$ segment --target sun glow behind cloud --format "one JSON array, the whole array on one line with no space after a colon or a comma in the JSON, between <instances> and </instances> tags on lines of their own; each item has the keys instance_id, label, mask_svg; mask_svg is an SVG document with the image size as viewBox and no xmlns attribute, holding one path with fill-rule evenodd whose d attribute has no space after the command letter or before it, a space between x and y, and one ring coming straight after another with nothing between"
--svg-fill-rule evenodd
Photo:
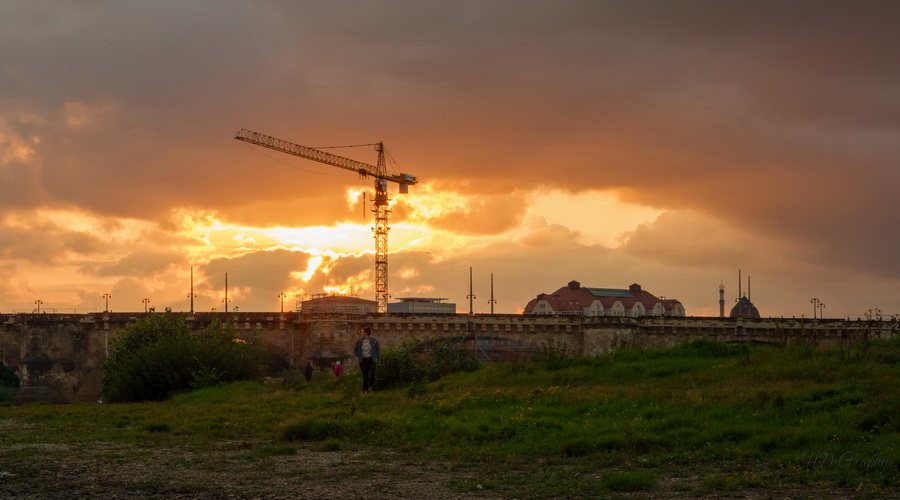
<instances>
[{"instance_id":1,"label":"sun glow behind cloud","mask_svg":"<svg viewBox=\"0 0 900 500\"><path fill-rule=\"evenodd\" d=\"M639 225L653 221L665 211L651 207L647 207L621 202L613 191L587 191L576 193L565 192L560 190L541 190L533 194L527 210L527 214L542 217L550 224L559 224L579 233L583 244L599 244L609 248L619 247L623 243L622 235L636 229Z\"/></svg>"},{"instance_id":2,"label":"sun glow behind cloud","mask_svg":"<svg viewBox=\"0 0 900 500\"><path fill-rule=\"evenodd\" d=\"M33 231L40 227L48 234L48 241L65 241L54 252L51 245L36 243L47 253L46 260L57 262L55 270L23 264L28 281L9 276L9 281L30 287L19 294L32 295L60 308L96 308L103 293L113 293L116 310L141 308L141 299L149 296L159 308L183 303L192 270L198 301L220 306L225 271L233 273L229 299L252 308L262 291L263 281L282 282L280 290L291 295L325 293L354 294L365 297L374 293L374 241L371 217L363 223L345 222L304 227L257 227L234 223L218 212L177 208L160 221L110 217L72 210L41 210L38 217L8 214L4 225L12 230ZM511 222L505 230L495 233L457 231L452 225L433 224L455 216L464 229L467 217L476 224L485 214L478 195L423 184L407 196L395 196L388 249L393 256L413 252L426 257L416 267L399 263L390 268L390 287L394 296L438 293L446 296L444 276L429 269L429 262L438 265L479 259L482 251L514 243L538 246L570 241L615 247L620 236L657 217L658 211L619 202L612 192L598 191L575 193L544 189L510 194L515 203L488 205L491 214ZM347 189L347 204L361 200L360 190ZM254 285L246 284L248 273L259 277ZM494 213L507 208L513 213ZM19 253L35 256L26 249Z\"/></svg>"}]
</instances>

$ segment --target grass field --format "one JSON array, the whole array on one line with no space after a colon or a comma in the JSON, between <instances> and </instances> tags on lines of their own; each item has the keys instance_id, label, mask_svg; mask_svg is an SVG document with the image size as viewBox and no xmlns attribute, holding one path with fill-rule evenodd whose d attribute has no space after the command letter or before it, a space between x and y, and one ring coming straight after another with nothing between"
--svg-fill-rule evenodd
<instances>
[{"instance_id":1,"label":"grass field","mask_svg":"<svg viewBox=\"0 0 900 500\"><path fill-rule=\"evenodd\" d=\"M0 496L64 497L79 496L255 497L382 498L594 498L598 497L671 498L738 496L814 498L897 498L900 494L900 418L896 386L900 376L900 338L830 350L803 344L784 348L745 346L699 341L669 349L623 350L605 356L486 366L432 382L364 395L353 373L339 379L323 377L297 390L246 382L203 389L159 403L100 404L56 406L38 405L0 408Z\"/></svg>"}]
</instances>

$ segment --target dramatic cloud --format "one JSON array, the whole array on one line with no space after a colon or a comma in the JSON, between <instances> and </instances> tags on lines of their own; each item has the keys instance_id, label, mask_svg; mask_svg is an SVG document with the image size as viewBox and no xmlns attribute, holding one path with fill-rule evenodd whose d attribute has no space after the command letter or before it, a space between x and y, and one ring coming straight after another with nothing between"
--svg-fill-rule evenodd
<instances>
[{"instance_id":1,"label":"dramatic cloud","mask_svg":"<svg viewBox=\"0 0 900 500\"><path fill-rule=\"evenodd\" d=\"M188 308L191 266L196 271L196 308L222 307L225 272L234 279L233 304L244 310L276 308L279 293L305 294L339 291L373 298L372 179L232 139L244 127L315 148L385 142L390 168L417 175L421 182L392 204L391 294L448 297L467 311L468 268L475 267L483 306L488 273L495 272L499 311L516 312L532 297L576 279L589 286L624 287L635 281L654 293L683 300L689 314L718 314L718 283L725 281L729 300L737 296L736 269L743 268L754 278L754 300L765 315L801 315L813 295L828 303L828 314L856 316L875 306L891 314L900 312L900 262L893 256L898 245L900 128L899 4L888 2L823 1L726 3L701 0L422 2L408 1L199 2L3 2L0 9L0 275L9 286L0 295L0 310L29 310L38 299L62 309L103 308L102 294L113 292L117 310L142 308L145 297L158 307ZM376 151L369 146L329 151L369 163L377 162Z\"/></svg>"}]
</instances>

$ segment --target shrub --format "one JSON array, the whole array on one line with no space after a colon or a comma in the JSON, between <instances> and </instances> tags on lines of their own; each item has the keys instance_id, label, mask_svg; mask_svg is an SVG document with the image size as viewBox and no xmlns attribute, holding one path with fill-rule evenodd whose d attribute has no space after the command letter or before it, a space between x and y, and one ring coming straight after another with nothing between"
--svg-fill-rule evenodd
<instances>
[{"instance_id":1,"label":"shrub","mask_svg":"<svg viewBox=\"0 0 900 500\"><path fill-rule=\"evenodd\" d=\"M549 339L542 343L534 357L535 361L542 363L548 370L561 369L568 366L569 362L574 359L574 354L568 348L565 342Z\"/></svg>"},{"instance_id":2,"label":"shrub","mask_svg":"<svg viewBox=\"0 0 900 500\"><path fill-rule=\"evenodd\" d=\"M416 380L411 383L407 389L407 398L414 400L421 398L427 395L428 391L425 382L421 380Z\"/></svg>"},{"instance_id":3,"label":"shrub","mask_svg":"<svg viewBox=\"0 0 900 500\"><path fill-rule=\"evenodd\" d=\"M0 406L11 406L13 398L17 390L20 385L20 381L12 369L0 361Z\"/></svg>"},{"instance_id":4,"label":"shrub","mask_svg":"<svg viewBox=\"0 0 900 500\"><path fill-rule=\"evenodd\" d=\"M216 367L203 367L198 370L191 373L192 379L189 384L192 389L196 390L215 386L222 382L222 379L226 372L220 372Z\"/></svg>"},{"instance_id":5,"label":"shrub","mask_svg":"<svg viewBox=\"0 0 900 500\"><path fill-rule=\"evenodd\" d=\"M168 312L161 314L152 314L127 326L112 343L109 355L101 367L101 390L107 402L162 400L177 392L205 387L219 383L243 380L258 380L263 372L258 349L251 343L235 340L233 328L216 322L194 336L183 317Z\"/></svg>"},{"instance_id":6,"label":"shrub","mask_svg":"<svg viewBox=\"0 0 900 500\"><path fill-rule=\"evenodd\" d=\"M0 387L11 388L18 388L20 385L20 381L18 377L12 369L8 367L5 363L0 362Z\"/></svg>"},{"instance_id":7,"label":"shrub","mask_svg":"<svg viewBox=\"0 0 900 500\"><path fill-rule=\"evenodd\" d=\"M341 405L345 406L349 412L350 416L354 415L358 407L358 402L362 392L362 380L361 373L357 372L353 372L339 378L337 382L341 393Z\"/></svg>"},{"instance_id":8,"label":"shrub","mask_svg":"<svg viewBox=\"0 0 900 500\"><path fill-rule=\"evenodd\" d=\"M414 337L382 353L378 362L376 384L382 388L396 387L411 384L417 381L434 381L448 374L465 371L473 371L481 367L480 363L464 343L462 336L438 337L419 342Z\"/></svg>"},{"instance_id":9,"label":"shrub","mask_svg":"<svg viewBox=\"0 0 900 500\"><path fill-rule=\"evenodd\" d=\"M418 378L422 372L417 362L419 356L415 339L410 339L396 346L383 350L377 363L376 384L379 388L386 388L400 386L410 383Z\"/></svg>"},{"instance_id":10,"label":"shrub","mask_svg":"<svg viewBox=\"0 0 900 500\"><path fill-rule=\"evenodd\" d=\"M289 390L298 391L306 387L307 383L305 376L302 370L296 367L290 367L282 371L281 376L281 381L280 386L285 389Z\"/></svg>"}]
</instances>

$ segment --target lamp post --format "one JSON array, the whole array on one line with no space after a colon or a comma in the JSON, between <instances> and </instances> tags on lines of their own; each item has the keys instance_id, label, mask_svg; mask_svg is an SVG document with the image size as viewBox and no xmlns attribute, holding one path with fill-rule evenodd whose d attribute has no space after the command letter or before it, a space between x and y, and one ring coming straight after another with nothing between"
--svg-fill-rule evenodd
<instances>
[{"instance_id":1,"label":"lamp post","mask_svg":"<svg viewBox=\"0 0 900 500\"><path fill-rule=\"evenodd\" d=\"M148 298L144 298L142 301L144 305L145 309L145 314L149 313L148 312L148 305L150 301Z\"/></svg>"},{"instance_id":2,"label":"lamp post","mask_svg":"<svg viewBox=\"0 0 900 500\"><path fill-rule=\"evenodd\" d=\"M494 313L494 306L497 302L494 297L494 292L493 273L491 273L490 276L490 289L491 297L489 301L491 314L492 316Z\"/></svg>"},{"instance_id":3,"label":"lamp post","mask_svg":"<svg viewBox=\"0 0 900 500\"><path fill-rule=\"evenodd\" d=\"M819 302L818 306L819 308L819 319L823 319L824 317L824 313L823 311L825 307L825 304Z\"/></svg>"},{"instance_id":4,"label":"lamp post","mask_svg":"<svg viewBox=\"0 0 900 500\"><path fill-rule=\"evenodd\" d=\"M187 296L190 300L190 313L193 314L194 312L194 298L198 297L197 296L194 292L193 285L193 265L191 268L190 292L191 293Z\"/></svg>"},{"instance_id":5,"label":"lamp post","mask_svg":"<svg viewBox=\"0 0 900 500\"><path fill-rule=\"evenodd\" d=\"M813 298L809 301L814 305L813 310L814 314L813 318L815 321L816 317L816 312L818 307L819 301L817 298Z\"/></svg>"},{"instance_id":6,"label":"lamp post","mask_svg":"<svg viewBox=\"0 0 900 500\"><path fill-rule=\"evenodd\" d=\"M475 297L473 293L472 272L473 274L472 267L470 267L470 288L469 293L466 298L469 299L470 305L470 309L469 314L470 316L474 314L473 307L473 299L477 298Z\"/></svg>"},{"instance_id":7,"label":"lamp post","mask_svg":"<svg viewBox=\"0 0 900 500\"><path fill-rule=\"evenodd\" d=\"M108 302L111 297L111 294L107 293L106 293L102 295L105 299L105 308L104 312L109 312Z\"/></svg>"},{"instance_id":8,"label":"lamp post","mask_svg":"<svg viewBox=\"0 0 900 500\"><path fill-rule=\"evenodd\" d=\"M229 312L228 311L228 305L229 301L228 296L228 273L225 273L225 295L223 300L222 298L222 301L225 305L225 313Z\"/></svg>"},{"instance_id":9,"label":"lamp post","mask_svg":"<svg viewBox=\"0 0 900 500\"><path fill-rule=\"evenodd\" d=\"M284 299L286 296L287 295L283 292L281 293L279 293L278 296L280 298L281 308L281 313L285 312L284 311Z\"/></svg>"},{"instance_id":10,"label":"lamp post","mask_svg":"<svg viewBox=\"0 0 900 500\"><path fill-rule=\"evenodd\" d=\"M39 315L40 311L40 307L43 302L41 302L43 301L39 299L35 301L36 307L36 311Z\"/></svg>"}]
</instances>

